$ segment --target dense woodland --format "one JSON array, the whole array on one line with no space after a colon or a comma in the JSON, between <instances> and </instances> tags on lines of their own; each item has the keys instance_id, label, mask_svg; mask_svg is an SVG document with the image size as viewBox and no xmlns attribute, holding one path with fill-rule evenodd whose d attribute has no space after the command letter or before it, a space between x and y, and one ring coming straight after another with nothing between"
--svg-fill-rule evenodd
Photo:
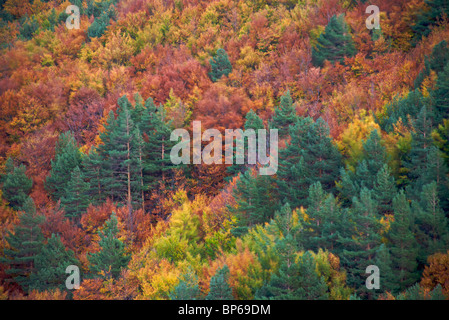
<instances>
[{"instance_id":1,"label":"dense woodland","mask_svg":"<svg viewBox=\"0 0 449 320\"><path fill-rule=\"evenodd\" d=\"M288 0L71 0L0 0L0 299L387 299L449 299L449 0ZM170 160L170 134L176 127L192 131L192 121L201 120L203 129L279 129L279 167L276 175L258 175L258 165L174 165ZM81 269L81 288L69 291L65 284L69 264ZM380 29L366 29L367 5L377 5L381 10ZM66 9L71 3L80 7L80 28L68 30ZM381 289L366 289L368 265L379 266Z\"/></svg>"}]
</instances>

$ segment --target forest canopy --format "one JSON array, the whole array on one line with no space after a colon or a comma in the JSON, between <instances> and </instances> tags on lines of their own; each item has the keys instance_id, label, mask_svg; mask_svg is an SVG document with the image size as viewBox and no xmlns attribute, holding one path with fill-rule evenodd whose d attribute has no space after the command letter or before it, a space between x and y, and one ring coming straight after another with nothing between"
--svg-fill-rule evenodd
<instances>
[{"instance_id":1,"label":"forest canopy","mask_svg":"<svg viewBox=\"0 0 449 320\"><path fill-rule=\"evenodd\" d=\"M207 300L350 300L433 300L449 299L449 2L442 0L376 0L372 2L344 0L42 0L0 0L0 299L63 299L86 300L136 299ZM171 162L170 151L177 142L170 139L174 129L184 129L191 135L195 121L225 136L225 129L277 130L279 137L279 165L275 175L260 175L260 163L204 164ZM367 29L367 5L380 7L380 29ZM381 288L366 287L366 268L373 265L379 267ZM77 290L66 286L67 266L80 269L80 284ZM65 11L70 4L79 8L79 28L68 28L66 23L73 13Z\"/></svg>"}]
</instances>

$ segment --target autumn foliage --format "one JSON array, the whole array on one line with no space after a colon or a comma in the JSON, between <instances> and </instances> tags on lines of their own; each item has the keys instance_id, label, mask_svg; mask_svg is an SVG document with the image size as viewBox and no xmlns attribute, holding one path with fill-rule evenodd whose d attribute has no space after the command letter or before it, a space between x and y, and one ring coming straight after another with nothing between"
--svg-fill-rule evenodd
<instances>
[{"instance_id":1,"label":"autumn foliage","mask_svg":"<svg viewBox=\"0 0 449 320\"><path fill-rule=\"evenodd\" d=\"M5 0L0 6L0 299L62 300L163 299L186 297L199 300L221 295L213 291L221 288L235 299L315 299L366 299L449 298L449 170L449 96L449 30L448 11L441 0L374 0L369 3L380 8L381 30L366 29L366 1L324 0L210 0L77 0L72 3L81 6L80 29L66 28L68 0L33 1ZM254 166L172 164L170 133L180 127L192 133L192 121L201 121L202 129L242 129L256 122L265 129L280 129L280 168L274 176L256 176ZM80 289L72 290L50 283L45 291L38 286L49 273L64 269L75 260L81 271ZM391 272L380 291L369 291L362 284L364 268L371 263ZM35 261L46 261L45 252L60 253L41 271ZM32 235L33 248L18 245L28 234Z\"/></svg>"}]
</instances>

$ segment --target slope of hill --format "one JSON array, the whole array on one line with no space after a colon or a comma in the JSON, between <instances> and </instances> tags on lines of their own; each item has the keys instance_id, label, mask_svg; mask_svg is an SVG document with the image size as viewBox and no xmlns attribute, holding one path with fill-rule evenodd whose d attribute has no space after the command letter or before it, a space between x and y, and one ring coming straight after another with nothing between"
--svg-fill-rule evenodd
<instances>
[{"instance_id":1,"label":"slope of hill","mask_svg":"<svg viewBox=\"0 0 449 320\"><path fill-rule=\"evenodd\" d=\"M317 0L121 0L28 1L0 0L0 185L0 298L151 299L233 298L238 299L385 299L448 298L449 289L445 273L449 251L449 184L447 167L449 163L449 3L444 0L387 1ZM203 129L272 129L279 129L279 167L275 176L258 175L257 164L174 164L170 159L172 130L185 129L192 134L192 121L200 121ZM81 270L81 286L77 291L65 288L65 267L76 264ZM381 271L381 289L367 289L365 269L376 264ZM367 29L368 4L380 8L380 29Z\"/></svg>"}]
</instances>

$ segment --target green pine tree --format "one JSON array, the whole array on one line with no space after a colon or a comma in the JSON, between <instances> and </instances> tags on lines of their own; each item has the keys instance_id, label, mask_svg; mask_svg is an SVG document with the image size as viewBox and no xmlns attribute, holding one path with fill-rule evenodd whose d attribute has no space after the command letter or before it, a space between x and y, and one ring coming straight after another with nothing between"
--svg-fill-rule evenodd
<instances>
[{"instance_id":1,"label":"green pine tree","mask_svg":"<svg viewBox=\"0 0 449 320\"><path fill-rule=\"evenodd\" d=\"M100 154L98 153L97 148L93 147L87 155L83 157L82 166L82 176L84 177L85 181L89 183L89 189L87 193L92 204L97 205L101 203L106 200L104 180L105 173L103 171L103 160Z\"/></svg>"},{"instance_id":2,"label":"green pine tree","mask_svg":"<svg viewBox=\"0 0 449 320\"><path fill-rule=\"evenodd\" d=\"M312 61L315 66L323 66L325 60L332 62L338 61L343 64L345 57L353 57L356 53L356 48L349 32L349 28L345 21L344 14L337 16L333 15L325 29L324 33L322 33L318 39L316 47L312 48Z\"/></svg>"},{"instance_id":3,"label":"green pine tree","mask_svg":"<svg viewBox=\"0 0 449 320\"><path fill-rule=\"evenodd\" d=\"M426 294L425 290L421 287L419 283L416 283L416 284L409 288L405 291L397 296L396 299L399 300L415 300L413 301L422 300L447 300L447 297L444 296L442 292L442 288L440 284L437 285L433 290Z\"/></svg>"},{"instance_id":4,"label":"green pine tree","mask_svg":"<svg viewBox=\"0 0 449 320\"><path fill-rule=\"evenodd\" d=\"M445 0L424 0L429 8L420 13L417 18L417 22L411 27L414 32L414 36L413 43L416 44L423 37L427 37L431 31L430 27L436 24L439 19L445 14L449 17L449 3Z\"/></svg>"},{"instance_id":5,"label":"green pine tree","mask_svg":"<svg viewBox=\"0 0 449 320\"><path fill-rule=\"evenodd\" d=\"M327 249L334 252L338 249L339 228L342 216L342 210L336 198L331 194L327 194L322 188L321 184L318 181L309 188L308 206L306 211L307 219L303 224L305 229L301 233L301 242L306 250L318 251L320 248L324 250Z\"/></svg>"},{"instance_id":6,"label":"green pine tree","mask_svg":"<svg viewBox=\"0 0 449 320\"><path fill-rule=\"evenodd\" d=\"M413 182L419 180L426 170L425 168L429 151L433 144L431 134L434 122L433 124L432 116L428 114L430 112L423 106L418 116L413 122L412 141L408 157L404 162L404 166L408 171L409 182ZM421 184L416 184L417 190L409 190L415 192L412 194L419 194ZM418 198L414 196L413 198Z\"/></svg>"},{"instance_id":7,"label":"green pine tree","mask_svg":"<svg viewBox=\"0 0 449 320\"><path fill-rule=\"evenodd\" d=\"M393 271L392 262L390 251L386 245L382 243L377 250L376 253L374 265L378 267L380 275L379 276L380 289L374 289L376 294L375 296L378 297L377 294L396 291L397 287L395 276L396 272Z\"/></svg>"},{"instance_id":8,"label":"green pine tree","mask_svg":"<svg viewBox=\"0 0 449 320\"><path fill-rule=\"evenodd\" d=\"M46 188L52 196L53 200L57 201L58 200L66 195L66 189L68 181L71 179L71 173L77 166L81 166L82 156L78 148L74 137L71 132L66 132L61 134L55 148L55 158L51 162L51 168L50 173L46 180L45 185Z\"/></svg>"},{"instance_id":9,"label":"green pine tree","mask_svg":"<svg viewBox=\"0 0 449 320\"><path fill-rule=\"evenodd\" d=\"M360 194L360 186L356 179L355 173L350 169L340 168L340 181L336 182L336 187L338 191L339 196L342 201L342 204L345 208L350 206L352 204L353 194ZM366 161L362 165L366 166ZM357 168L361 168L360 164ZM361 170L358 171L361 172Z\"/></svg>"},{"instance_id":10,"label":"green pine tree","mask_svg":"<svg viewBox=\"0 0 449 320\"><path fill-rule=\"evenodd\" d=\"M32 187L33 181L26 176L26 167L22 164L18 167L14 167L12 163L12 159L8 158L6 165L6 174L2 178L3 183L2 192L5 200L9 202L9 206L15 210L20 210L23 205L27 199Z\"/></svg>"},{"instance_id":11,"label":"green pine tree","mask_svg":"<svg viewBox=\"0 0 449 320\"><path fill-rule=\"evenodd\" d=\"M258 116L256 112L255 112L251 109L247 114L245 117L246 120L244 126L245 130L251 129L256 130L260 129L264 129L264 124L262 119Z\"/></svg>"},{"instance_id":12,"label":"green pine tree","mask_svg":"<svg viewBox=\"0 0 449 320\"><path fill-rule=\"evenodd\" d=\"M374 185L374 198L377 202L379 213L384 215L392 213L392 203L393 199L397 192L397 189L394 177L392 176L389 168L387 164L384 165L377 174L376 181Z\"/></svg>"},{"instance_id":13,"label":"green pine tree","mask_svg":"<svg viewBox=\"0 0 449 320\"><path fill-rule=\"evenodd\" d=\"M170 294L170 300L196 300L200 299L200 294L201 294L198 283L198 277L191 271L184 275L183 275L178 284L173 290Z\"/></svg>"},{"instance_id":14,"label":"green pine tree","mask_svg":"<svg viewBox=\"0 0 449 320\"><path fill-rule=\"evenodd\" d=\"M119 107L116 120L113 113L110 113L105 132L100 135L100 137L104 143L98 147L98 152L103 160L101 170L103 177L99 183L103 188L106 196L112 198L113 200L127 203L130 209L133 205L141 207L142 205L143 178L141 173L143 168L142 159L142 140L140 136L140 132L134 123L131 116L131 110L132 106L126 98L127 97L123 97L118 100Z\"/></svg>"},{"instance_id":15,"label":"green pine tree","mask_svg":"<svg viewBox=\"0 0 449 320\"><path fill-rule=\"evenodd\" d=\"M251 109L246 116L246 120L244 126L244 130L253 130L256 136L255 143L256 149L258 144L258 129L264 129L264 124L262 119ZM231 175L224 180L231 181L236 174L245 172L246 169L255 166L250 164L237 164L237 157L236 148L234 148L233 157L233 164L227 168L227 172ZM249 147L248 142L248 138L244 137L244 159L248 159L248 153Z\"/></svg>"},{"instance_id":16,"label":"green pine tree","mask_svg":"<svg viewBox=\"0 0 449 320\"><path fill-rule=\"evenodd\" d=\"M373 293L365 287L366 276L365 271L368 266L374 264L375 254L381 244L380 227L381 227L375 201L372 198L372 191L362 187L359 197L354 197L349 219L343 222L349 223L350 230L341 231L341 236L338 242L343 248L342 252L339 254L342 266L347 270L347 284L355 289L357 294L365 298L372 298Z\"/></svg>"},{"instance_id":17,"label":"green pine tree","mask_svg":"<svg viewBox=\"0 0 449 320\"><path fill-rule=\"evenodd\" d=\"M289 90L281 96L280 100L280 104L275 108L273 117L270 123L270 129L278 129L278 134L280 138L287 136L289 132L289 127L296 124L298 120L298 117Z\"/></svg>"},{"instance_id":18,"label":"green pine tree","mask_svg":"<svg viewBox=\"0 0 449 320\"><path fill-rule=\"evenodd\" d=\"M19 222L14 228L14 232L8 232L6 240L11 248L4 248L4 257L0 257L0 261L10 267L6 269L6 273L12 276L15 282L22 286L23 289L27 290L30 283L29 277L34 268L34 260L39 253L43 244L44 239L39 225L43 222L44 218L36 213L36 210L34 202L31 198L27 198L23 207L23 213L21 213Z\"/></svg>"},{"instance_id":19,"label":"green pine tree","mask_svg":"<svg viewBox=\"0 0 449 320\"><path fill-rule=\"evenodd\" d=\"M417 263L418 249L417 242L414 235L414 218L408 202L406 198L405 193L401 190L399 194L393 199L394 218L387 236L391 254L392 266L395 271L394 276L394 280L397 287L394 293L404 290L415 283L419 279L419 275L417 271L418 264Z\"/></svg>"},{"instance_id":20,"label":"green pine tree","mask_svg":"<svg viewBox=\"0 0 449 320\"><path fill-rule=\"evenodd\" d=\"M39 23L34 16L31 19L27 17L29 16L24 16L21 20L23 21L21 26L19 30L20 34L20 38L24 40L31 40L36 33L39 29Z\"/></svg>"},{"instance_id":21,"label":"green pine tree","mask_svg":"<svg viewBox=\"0 0 449 320\"><path fill-rule=\"evenodd\" d=\"M139 128L143 138L142 155L143 176L146 193L157 192L160 188L160 182L173 181L171 178L174 176L174 170L176 167L170 160L170 150L174 146L174 142L170 141L171 129L171 121L166 120L166 115L163 104L156 108L152 98L148 98L145 103L145 111L142 116L142 121ZM169 189L175 186L167 184L165 188Z\"/></svg>"},{"instance_id":22,"label":"green pine tree","mask_svg":"<svg viewBox=\"0 0 449 320\"><path fill-rule=\"evenodd\" d=\"M381 27L378 29L375 28L371 30L371 38L374 43L376 41L383 37L383 33Z\"/></svg>"},{"instance_id":23,"label":"green pine tree","mask_svg":"<svg viewBox=\"0 0 449 320\"><path fill-rule=\"evenodd\" d=\"M134 107L130 106L132 120L133 120L139 127L142 122L142 118L145 112L145 107L144 102L142 97L139 93L135 93L134 95L134 99L135 103ZM120 98L123 99L123 98L124 97Z\"/></svg>"},{"instance_id":24,"label":"green pine tree","mask_svg":"<svg viewBox=\"0 0 449 320\"><path fill-rule=\"evenodd\" d=\"M99 252L88 255L88 259L90 263L90 271L94 277L117 278L120 274L122 268L126 267L130 259L130 258L125 251L125 246L123 242L117 238L118 234L118 222L115 213L112 213L111 217L105 224L104 230L99 232L100 238L99 244L101 248Z\"/></svg>"},{"instance_id":25,"label":"green pine tree","mask_svg":"<svg viewBox=\"0 0 449 320\"><path fill-rule=\"evenodd\" d=\"M449 119L443 119L443 123L439 125L436 131L434 131L434 138L436 146L440 149L442 158L445 161L446 167L449 167Z\"/></svg>"},{"instance_id":26,"label":"green pine tree","mask_svg":"<svg viewBox=\"0 0 449 320\"><path fill-rule=\"evenodd\" d=\"M439 114L439 119L444 118L448 118L449 114L449 61L438 75L435 89L432 93L432 97L434 102L435 107Z\"/></svg>"},{"instance_id":27,"label":"green pine tree","mask_svg":"<svg viewBox=\"0 0 449 320\"><path fill-rule=\"evenodd\" d=\"M229 276L229 269L226 264L220 269L218 269L213 277L211 278L209 287L210 287L209 293L206 297L206 300L233 300L232 291L231 287L230 287L228 282Z\"/></svg>"},{"instance_id":28,"label":"green pine tree","mask_svg":"<svg viewBox=\"0 0 449 320\"><path fill-rule=\"evenodd\" d=\"M256 299L296 299L327 299L327 286L322 278L318 277L316 270L316 263L310 252L308 251L300 255L299 250L303 248L301 241L304 230L301 224L299 224L288 203L282 207L280 211L276 212L275 217L269 226L275 236L274 245L275 256L278 258L279 268L271 276L268 282L259 289L256 293Z\"/></svg>"},{"instance_id":29,"label":"green pine tree","mask_svg":"<svg viewBox=\"0 0 449 320\"><path fill-rule=\"evenodd\" d=\"M367 172L369 176L365 178L364 186L370 189L372 189L375 180L378 173L387 161L387 154L386 149L383 145L381 141L381 137L377 129L376 129L371 132L369 137L363 144L363 148L364 154L363 158L366 162L367 166Z\"/></svg>"},{"instance_id":30,"label":"green pine tree","mask_svg":"<svg viewBox=\"0 0 449 320\"><path fill-rule=\"evenodd\" d=\"M247 232L249 228L269 221L274 215L275 211L278 206L278 200L276 195L275 184L271 176L253 175L249 169L241 176L233 193L236 200L237 206L229 207L229 209L238 219L237 225L232 231L234 235L239 236Z\"/></svg>"},{"instance_id":31,"label":"green pine tree","mask_svg":"<svg viewBox=\"0 0 449 320\"><path fill-rule=\"evenodd\" d=\"M432 99L428 96L424 96L420 90L417 89L409 92L405 97L395 97L386 107L385 116L380 120L378 119L381 129L387 132L392 132L395 130L395 126L400 120L402 125L406 126L408 128L413 128L413 122L418 116L425 106L427 113L432 113L433 111Z\"/></svg>"},{"instance_id":32,"label":"green pine tree","mask_svg":"<svg viewBox=\"0 0 449 320\"><path fill-rule=\"evenodd\" d=\"M90 203L89 195L88 192L90 188L90 184L84 181L83 176L78 166L72 172L70 181L68 182L66 190L66 196L61 198L61 204L65 211L65 215L73 219L80 217L82 213L86 210Z\"/></svg>"},{"instance_id":33,"label":"green pine tree","mask_svg":"<svg viewBox=\"0 0 449 320\"><path fill-rule=\"evenodd\" d=\"M443 289L441 285L442 284L437 284L432 290L430 293L430 300L447 300L447 296L443 294Z\"/></svg>"},{"instance_id":34,"label":"green pine tree","mask_svg":"<svg viewBox=\"0 0 449 320\"><path fill-rule=\"evenodd\" d=\"M288 300L299 299L299 294L296 292L301 289L300 284L300 279L298 275L298 265L296 261L298 253L297 243L291 233L286 233L283 238L278 238L276 245L276 251L279 258L279 262L280 264L278 270L272 274L268 283L266 284L256 292L256 299L265 299Z\"/></svg>"},{"instance_id":35,"label":"green pine tree","mask_svg":"<svg viewBox=\"0 0 449 320\"><path fill-rule=\"evenodd\" d=\"M218 49L215 56L209 60L211 67L211 71L209 74L210 77L213 82L217 82L223 75L228 76L232 71L232 66L229 60L229 58L225 50L221 48L219 49Z\"/></svg>"},{"instance_id":36,"label":"green pine tree","mask_svg":"<svg viewBox=\"0 0 449 320\"><path fill-rule=\"evenodd\" d=\"M420 246L419 262L422 264L426 264L427 257L437 252L445 252L449 246L449 229L448 220L440 206L440 202L436 182L431 183L423 186L419 206L415 203L414 207L417 217L416 217L418 229L418 239Z\"/></svg>"},{"instance_id":37,"label":"green pine tree","mask_svg":"<svg viewBox=\"0 0 449 320\"><path fill-rule=\"evenodd\" d=\"M308 251L299 256L296 261L294 246L289 245L290 235L283 241L279 242L278 247L280 255L280 266L277 272L272 274L269 283L259 290L256 297L260 299L289 300L316 300L327 299L327 292L328 288L323 278L318 276L316 272L316 263L311 253Z\"/></svg>"},{"instance_id":38,"label":"green pine tree","mask_svg":"<svg viewBox=\"0 0 449 320\"><path fill-rule=\"evenodd\" d=\"M299 257L298 264L298 277L300 281L299 286L297 292L299 299L304 300L324 300L328 298L327 292L329 288L325 282L323 277L319 277L316 271L316 262L310 251L307 251Z\"/></svg>"},{"instance_id":39,"label":"green pine tree","mask_svg":"<svg viewBox=\"0 0 449 320\"><path fill-rule=\"evenodd\" d=\"M419 89L421 86L425 78L429 76L431 71L436 71L437 75L443 71L445 67L449 62L449 53L448 55L449 50L448 43L444 40L439 43L435 45L430 56L425 56L425 62L423 70L419 74L415 80L414 85L415 89Z\"/></svg>"},{"instance_id":40,"label":"green pine tree","mask_svg":"<svg viewBox=\"0 0 449 320\"><path fill-rule=\"evenodd\" d=\"M341 159L341 155L329 136L329 129L326 123L320 118L315 122L310 118L299 119L297 124L290 128L291 141L286 148L279 152L278 186L279 188L280 200L284 202L289 202L292 207L295 208L305 205L310 185L319 181L326 192L333 192L335 188L335 182L338 178L340 169L342 164Z\"/></svg>"},{"instance_id":41,"label":"green pine tree","mask_svg":"<svg viewBox=\"0 0 449 320\"><path fill-rule=\"evenodd\" d=\"M376 182L379 172L385 164L387 160L387 155L385 147L382 144L380 135L377 130L373 130L370 134L367 140L363 142L363 157L357 162L355 172L349 169L341 170L341 180L337 185L339 191L344 204L347 206L351 204L351 200L354 194L358 194L364 187L371 190L375 187Z\"/></svg>"},{"instance_id":42,"label":"green pine tree","mask_svg":"<svg viewBox=\"0 0 449 320\"><path fill-rule=\"evenodd\" d=\"M442 152L435 146L432 146L429 150L427 157L426 169L418 181L423 185L428 184L432 182L436 182L438 195L440 199L440 205L443 210L446 211L449 209L449 180L448 176L449 170L445 161L444 160Z\"/></svg>"},{"instance_id":43,"label":"green pine tree","mask_svg":"<svg viewBox=\"0 0 449 320\"><path fill-rule=\"evenodd\" d=\"M80 265L79 261L76 259L72 250L67 250L58 235L52 234L51 238L48 241L41 249L39 253L34 260L34 270L30 277L30 290L36 290L41 292L45 291L58 289L62 291L66 290L65 280L67 279L66 268L70 265Z\"/></svg>"},{"instance_id":44,"label":"green pine tree","mask_svg":"<svg viewBox=\"0 0 449 320\"><path fill-rule=\"evenodd\" d=\"M285 203L280 209L280 210L275 212L275 218L271 221L270 226L274 228L274 233L281 236L285 238L290 235L295 243L295 248L299 249L303 247L301 245L299 242L299 236L302 231L302 226L295 221L295 217L289 203Z\"/></svg>"},{"instance_id":45,"label":"green pine tree","mask_svg":"<svg viewBox=\"0 0 449 320\"><path fill-rule=\"evenodd\" d=\"M420 195L423 186L434 181L437 182L437 187L439 198L445 200L442 203L444 209L448 208L448 201L446 200L449 194L449 185L447 175L448 170L440 150L434 144L432 134L434 124L434 120L425 107L423 107L417 118L413 122L413 127L411 148L403 164L407 171L408 181L407 192L410 199L418 199Z\"/></svg>"},{"instance_id":46,"label":"green pine tree","mask_svg":"<svg viewBox=\"0 0 449 320\"><path fill-rule=\"evenodd\" d=\"M106 30L110 23L110 18L108 14L108 12L104 11L99 17L95 18L94 22L90 25L87 31L88 38L98 38L102 36Z\"/></svg>"},{"instance_id":47,"label":"green pine tree","mask_svg":"<svg viewBox=\"0 0 449 320\"><path fill-rule=\"evenodd\" d=\"M5 163L4 176L3 174L0 178L0 182L4 182L4 180L6 177L6 175L13 173L14 167L14 160L10 157L8 157Z\"/></svg>"},{"instance_id":48,"label":"green pine tree","mask_svg":"<svg viewBox=\"0 0 449 320\"><path fill-rule=\"evenodd\" d=\"M48 29L54 32L57 20L56 13L56 12L55 8L52 8L51 12L50 10L50 15L48 17Z\"/></svg>"}]
</instances>

